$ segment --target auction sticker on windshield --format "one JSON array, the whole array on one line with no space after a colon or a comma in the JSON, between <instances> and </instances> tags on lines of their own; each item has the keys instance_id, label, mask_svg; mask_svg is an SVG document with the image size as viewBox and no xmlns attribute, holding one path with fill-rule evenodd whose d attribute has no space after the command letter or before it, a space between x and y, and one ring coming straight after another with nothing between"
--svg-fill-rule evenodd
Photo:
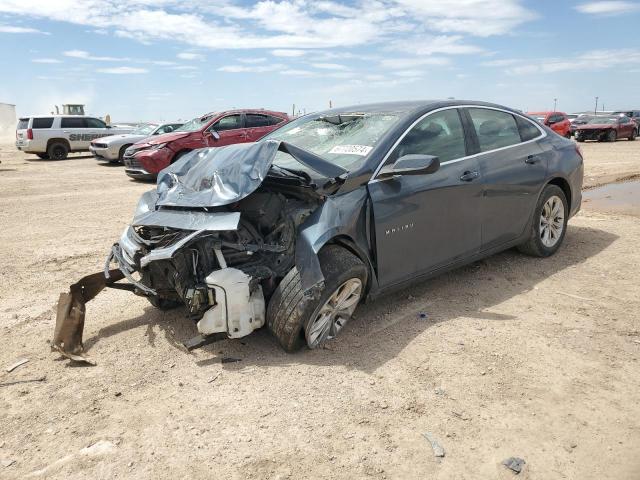
<instances>
[{"instance_id":1,"label":"auction sticker on windshield","mask_svg":"<svg viewBox=\"0 0 640 480\"><path fill-rule=\"evenodd\" d=\"M345 154L365 156L374 148L370 146L360 145L337 145L331 149L328 153L333 154Z\"/></svg>"}]
</instances>

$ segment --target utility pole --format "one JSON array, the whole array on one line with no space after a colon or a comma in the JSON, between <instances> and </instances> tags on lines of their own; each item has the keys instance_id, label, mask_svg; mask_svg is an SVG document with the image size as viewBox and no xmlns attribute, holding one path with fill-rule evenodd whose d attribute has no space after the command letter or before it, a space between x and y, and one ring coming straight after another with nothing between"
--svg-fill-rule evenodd
<instances>
[{"instance_id":1,"label":"utility pole","mask_svg":"<svg viewBox=\"0 0 640 480\"><path fill-rule=\"evenodd\" d=\"M557 103L557 98L554 98L554 105L553 109L554 113L556 111Z\"/></svg>"},{"instance_id":2,"label":"utility pole","mask_svg":"<svg viewBox=\"0 0 640 480\"><path fill-rule=\"evenodd\" d=\"M329 100L329 107L331 110L332 106L332 100Z\"/></svg>"},{"instance_id":3,"label":"utility pole","mask_svg":"<svg viewBox=\"0 0 640 480\"><path fill-rule=\"evenodd\" d=\"M295 104L293 104L292 109L292 116L296 117L295 116Z\"/></svg>"},{"instance_id":4,"label":"utility pole","mask_svg":"<svg viewBox=\"0 0 640 480\"><path fill-rule=\"evenodd\" d=\"M599 97L597 95L595 98L595 102L594 115L597 115L597 111L598 101Z\"/></svg>"}]
</instances>

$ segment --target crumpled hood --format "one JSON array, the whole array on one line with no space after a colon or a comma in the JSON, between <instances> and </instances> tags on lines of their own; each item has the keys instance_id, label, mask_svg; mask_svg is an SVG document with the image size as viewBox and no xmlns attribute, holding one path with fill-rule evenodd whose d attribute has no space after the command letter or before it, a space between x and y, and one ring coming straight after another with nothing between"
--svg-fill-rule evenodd
<instances>
[{"instance_id":1,"label":"crumpled hood","mask_svg":"<svg viewBox=\"0 0 640 480\"><path fill-rule=\"evenodd\" d=\"M279 146L278 141L265 141L256 143L235 144L223 147L196 150L184 156L158 174L157 186L158 198L156 206L205 207L213 207L231 204L244 198L257 189L266 177Z\"/></svg>"},{"instance_id":2,"label":"crumpled hood","mask_svg":"<svg viewBox=\"0 0 640 480\"><path fill-rule=\"evenodd\" d=\"M266 177L278 151L289 153L301 163L317 172L324 178L339 178L347 173L346 170L310 152L285 142L269 140L255 143L246 143L195 150L183 156L176 162L158 173L157 187L158 199L155 206L168 206L196 208L201 207L214 207L231 204L244 198L256 190L262 183Z\"/></svg>"},{"instance_id":3,"label":"crumpled hood","mask_svg":"<svg viewBox=\"0 0 640 480\"><path fill-rule=\"evenodd\" d=\"M161 144L174 141L185 137L191 135L196 132L169 132L171 133L166 133L147 138L149 139L145 143L152 145L157 144Z\"/></svg>"}]
</instances>

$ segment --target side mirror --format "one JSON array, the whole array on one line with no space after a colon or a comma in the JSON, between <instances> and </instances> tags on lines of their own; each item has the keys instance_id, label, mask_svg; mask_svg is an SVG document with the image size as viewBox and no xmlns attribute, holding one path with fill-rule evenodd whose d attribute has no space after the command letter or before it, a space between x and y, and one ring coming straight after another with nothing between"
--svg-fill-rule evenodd
<instances>
[{"instance_id":1,"label":"side mirror","mask_svg":"<svg viewBox=\"0 0 640 480\"><path fill-rule=\"evenodd\" d=\"M207 131L207 134L211 135L216 141L220 139L220 137L219 133L215 130L212 129Z\"/></svg>"},{"instance_id":2,"label":"side mirror","mask_svg":"<svg viewBox=\"0 0 640 480\"><path fill-rule=\"evenodd\" d=\"M376 178L382 179L391 178L397 175L422 175L435 173L440 167L440 162L437 156L417 154L409 154L401 157L391 166L383 167Z\"/></svg>"}]
</instances>

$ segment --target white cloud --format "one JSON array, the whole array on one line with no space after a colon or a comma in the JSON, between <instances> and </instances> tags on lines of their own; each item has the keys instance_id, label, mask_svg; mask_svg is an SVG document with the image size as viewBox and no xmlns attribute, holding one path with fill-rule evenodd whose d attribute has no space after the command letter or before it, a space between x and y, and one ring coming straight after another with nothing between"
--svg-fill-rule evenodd
<instances>
[{"instance_id":1,"label":"white cloud","mask_svg":"<svg viewBox=\"0 0 640 480\"><path fill-rule=\"evenodd\" d=\"M553 58L522 61L521 64L512 66L505 71L509 74L515 75L546 74L567 71L595 71L624 66L640 64L640 49L603 49L601 50L594 50L568 58Z\"/></svg>"},{"instance_id":2,"label":"white cloud","mask_svg":"<svg viewBox=\"0 0 640 480\"><path fill-rule=\"evenodd\" d=\"M173 70L183 71L187 71L198 70L198 67L189 65L177 65L175 66L170 66L169 68Z\"/></svg>"},{"instance_id":3,"label":"white cloud","mask_svg":"<svg viewBox=\"0 0 640 480\"><path fill-rule=\"evenodd\" d=\"M458 32L482 37L507 33L520 24L535 19L538 15L523 6L521 0L444 0L436 1L414 0L397 0L398 4L425 22L428 27L441 32Z\"/></svg>"},{"instance_id":4,"label":"white cloud","mask_svg":"<svg viewBox=\"0 0 640 480\"><path fill-rule=\"evenodd\" d=\"M580 4L576 6L575 9L582 13L596 15L616 15L638 11L640 10L640 4L628 1L594 1Z\"/></svg>"},{"instance_id":5,"label":"white cloud","mask_svg":"<svg viewBox=\"0 0 640 480\"><path fill-rule=\"evenodd\" d=\"M96 70L101 73L112 74L124 75L129 74L144 74L148 72L148 70L143 68L132 67L124 66L120 66L122 67L102 68Z\"/></svg>"},{"instance_id":6,"label":"white cloud","mask_svg":"<svg viewBox=\"0 0 640 480\"><path fill-rule=\"evenodd\" d=\"M201 61L205 60L205 56L203 54L190 52L182 52L177 55L177 58L179 58L183 60L197 60Z\"/></svg>"},{"instance_id":7,"label":"white cloud","mask_svg":"<svg viewBox=\"0 0 640 480\"><path fill-rule=\"evenodd\" d=\"M26 34L30 33L35 34L41 34L50 35L50 33L27 27L22 27L7 25L0 25L0 33Z\"/></svg>"},{"instance_id":8,"label":"white cloud","mask_svg":"<svg viewBox=\"0 0 640 480\"><path fill-rule=\"evenodd\" d=\"M267 57L249 57L245 58L237 58L236 61L247 64L252 64L263 63L267 61Z\"/></svg>"},{"instance_id":9,"label":"white cloud","mask_svg":"<svg viewBox=\"0 0 640 480\"><path fill-rule=\"evenodd\" d=\"M35 58L31 60L33 63L48 64L57 64L62 63L60 60L52 58Z\"/></svg>"},{"instance_id":10,"label":"white cloud","mask_svg":"<svg viewBox=\"0 0 640 480\"><path fill-rule=\"evenodd\" d=\"M450 60L443 57L414 57L406 58L389 58L380 60L380 64L383 68L404 69L426 65L437 66L441 66L450 64Z\"/></svg>"},{"instance_id":11,"label":"white cloud","mask_svg":"<svg viewBox=\"0 0 640 480\"><path fill-rule=\"evenodd\" d=\"M305 50L293 49L276 49L271 51L272 56L283 57L299 57L304 55L307 53Z\"/></svg>"},{"instance_id":12,"label":"white cloud","mask_svg":"<svg viewBox=\"0 0 640 480\"><path fill-rule=\"evenodd\" d=\"M296 76L301 76L308 77L315 76L318 74L316 73L311 71L299 69L284 69L286 70L281 70L279 73L283 75Z\"/></svg>"},{"instance_id":13,"label":"white cloud","mask_svg":"<svg viewBox=\"0 0 640 480\"><path fill-rule=\"evenodd\" d=\"M413 69L410 69L406 70L400 70L392 72L395 75L401 77L406 77L410 78L417 77L421 77L425 74L422 71Z\"/></svg>"},{"instance_id":14,"label":"white cloud","mask_svg":"<svg viewBox=\"0 0 640 480\"><path fill-rule=\"evenodd\" d=\"M514 65L521 63L522 63L522 60L516 59L495 59L497 60L486 61L481 63L481 66L490 67L502 67Z\"/></svg>"},{"instance_id":15,"label":"white cloud","mask_svg":"<svg viewBox=\"0 0 640 480\"><path fill-rule=\"evenodd\" d=\"M81 59L85 60L96 61L119 62L129 61L129 58L123 58L104 56L92 56L89 52L81 50L70 50L68 51L64 51L63 55L68 57Z\"/></svg>"},{"instance_id":16,"label":"white cloud","mask_svg":"<svg viewBox=\"0 0 640 480\"><path fill-rule=\"evenodd\" d=\"M275 71L284 68L284 65L278 64L272 64L270 65L226 65L219 68L217 70L222 72L233 73L258 73Z\"/></svg>"},{"instance_id":17,"label":"white cloud","mask_svg":"<svg viewBox=\"0 0 640 480\"><path fill-rule=\"evenodd\" d=\"M312 63L311 65L316 68L320 69L335 70L340 70L345 71L350 69L346 66L341 64L331 63Z\"/></svg>"}]
</instances>

